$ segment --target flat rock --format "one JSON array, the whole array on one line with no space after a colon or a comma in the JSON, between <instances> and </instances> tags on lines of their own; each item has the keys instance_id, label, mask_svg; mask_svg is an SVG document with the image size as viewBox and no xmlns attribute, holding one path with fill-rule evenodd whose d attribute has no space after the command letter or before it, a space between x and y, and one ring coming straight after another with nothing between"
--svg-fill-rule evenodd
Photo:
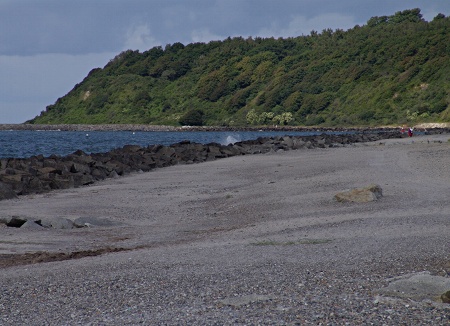
<instances>
[{"instance_id":1,"label":"flat rock","mask_svg":"<svg viewBox=\"0 0 450 326\"><path fill-rule=\"evenodd\" d=\"M65 218L60 218L56 217L54 218L45 218L41 219L39 224L43 227L47 228L58 229L70 229L74 228L74 224L72 220Z\"/></svg>"},{"instance_id":2,"label":"flat rock","mask_svg":"<svg viewBox=\"0 0 450 326\"><path fill-rule=\"evenodd\" d=\"M450 278L446 277L432 275L428 272L420 272L418 273L410 274L394 278L388 280L389 284L388 286L378 290L377 293L385 296L392 297L407 298L419 301L428 299L429 300L440 301L443 293L450 290Z\"/></svg>"},{"instance_id":3,"label":"flat rock","mask_svg":"<svg viewBox=\"0 0 450 326\"><path fill-rule=\"evenodd\" d=\"M382 188L376 184L372 184L364 188L357 188L338 193L333 197L339 202L354 202L363 203L368 202L375 201L382 197Z\"/></svg>"}]
</instances>

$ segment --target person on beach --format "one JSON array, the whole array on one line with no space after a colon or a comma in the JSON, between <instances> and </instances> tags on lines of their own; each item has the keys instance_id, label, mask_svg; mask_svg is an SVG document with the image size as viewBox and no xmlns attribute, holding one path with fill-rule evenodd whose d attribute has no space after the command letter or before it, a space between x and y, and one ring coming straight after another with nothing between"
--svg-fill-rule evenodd
<instances>
[{"instance_id":1,"label":"person on beach","mask_svg":"<svg viewBox=\"0 0 450 326\"><path fill-rule=\"evenodd\" d=\"M411 137L413 136L413 129L412 128L408 128L408 136Z\"/></svg>"}]
</instances>

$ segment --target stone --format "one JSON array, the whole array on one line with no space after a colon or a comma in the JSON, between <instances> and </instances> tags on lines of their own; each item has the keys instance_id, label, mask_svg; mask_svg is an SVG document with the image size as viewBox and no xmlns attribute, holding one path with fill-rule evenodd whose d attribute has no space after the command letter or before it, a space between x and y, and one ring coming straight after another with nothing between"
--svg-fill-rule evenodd
<instances>
[{"instance_id":1,"label":"stone","mask_svg":"<svg viewBox=\"0 0 450 326\"><path fill-rule=\"evenodd\" d=\"M22 182L22 174L6 174L2 176L1 180L4 182L9 184L20 183Z\"/></svg>"},{"instance_id":2,"label":"stone","mask_svg":"<svg viewBox=\"0 0 450 326\"><path fill-rule=\"evenodd\" d=\"M87 154L80 150L77 150L77 151L67 157L69 157L73 159L73 161L74 161L85 164L88 164L92 162L93 160L91 156L92 155L87 155Z\"/></svg>"},{"instance_id":3,"label":"stone","mask_svg":"<svg viewBox=\"0 0 450 326\"><path fill-rule=\"evenodd\" d=\"M8 159L0 159L0 169L6 169L8 163Z\"/></svg>"},{"instance_id":4,"label":"stone","mask_svg":"<svg viewBox=\"0 0 450 326\"><path fill-rule=\"evenodd\" d=\"M9 175L13 175L17 174L16 170L12 168L5 168L4 173L4 174ZM20 174L20 171L19 172Z\"/></svg>"},{"instance_id":5,"label":"stone","mask_svg":"<svg viewBox=\"0 0 450 326\"><path fill-rule=\"evenodd\" d=\"M141 148L143 147L141 147L137 145L125 145L124 147L123 145L123 150L129 152L137 152L143 149Z\"/></svg>"},{"instance_id":6,"label":"stone","mask_svg":"<svg viewBox=\"0 0 450 326\"><path fill-rule=\"evenodd\" d=\"M72 175L74 184L74 187L76 187L88 185L94 183L94 178L90 175L76 173Z\"/></svg>"},{"instance_id":7,"label":"stone","mask_svg":"<svg viewBox=\"0 0 450 326\"><path fill-rule=\"evenodd\" d=\"M18 228L22 226L26 223L28 219L27 218L17 217L19 216L14 216L5 224L9 227L14 227Z\"/></svg>"},{"instance_id":8,"label":"stone","mask_svg":"<svg viewBox=\"0 0 450 326\"><path fill-rule=\"evenodd\" d=\"M240 154L238 150L232 145L228 145L222 149L222 152L228 157L235 156Z\"/></svg>"},{"instance_id":9,"label":"stone","mask_svg":"<svg viewBox=\"0 0 450 326\"><path fill-rule=\"evenodd\" d=\"M450 290L446 292L441 295L441 299L443 303L447 303L450 304Z\"/></svg>"},{"instance_id":10,"label":"stone","mask_svg":"<svg viewBox=\"0 0 450 326\"><path fill-rule=\"evenodd\" d=\"M93 170L92 168L92 173L91 173L93 177L97 180L102 180L106 178L106 174L104 170L100 168L94 168Z\"/></svg>"},{"instance_id":11,"label":"stone","mask_svg":"<svg viewBox=\"0 0 450 326\"><path fill-rule=\"evenodd\" d=\"M375 201L382 197L382 188L376 184L372 184L367 187L363 188L357 188L342 192L336 194L334 197L338 202L353 202L364 203L368 202Z\"/></svg>"},{"instance_id":12,"label":"stone","mask_svg":"<svg viewBox=\"0 0 450 326\"><path fill-rule=\"evenodd\" d=\"M0 181L0 200L7 199L12 199L17 197L16 193L14 192L10 186Z\"/></svg>"},{"instance_id":13,"label":"stone","mask_svg":"<svg viewBox=\"0 0 450 326\"><path fill-rule=\"evenodd\" d=\"M91 172L91 170L89 166L85 164L77 163L73 163L71 167L70 168L70 172L73 173L80 173L87 174Z\"/></svg>"},{"instance_id":14,"label":"stone","mask_svg":"<svg viewBox=\"0 0 450 326\"><path fill-rule=\"evenodd\" d=\"M61 218L55 217L57 218L44 218L39 221L35 221L44 228L61 229L70 229L74 228L74 224L72 220L65 218Z\"/></svg>"},{"instance_id":15,"label":"stone","mask_svg":"<svg viewBox=\"0 0 450 326\"><path fill-rule=\"evenodd\" d=\"M52 189L66 189L73 188L74 186L74 182L73 177L69 175L61 176L57 175L53 181L52 179L52 186L51 184Z\"/></svg>"},{"instance_id":16,"label":"stone","mask_svg":"<svg viewBox=\"0 0 450 326\"><path fill-rule=\"evenodd\" d=\"M43 162L43 167L47 167L56 168L57 164L56 160L54 159L53 159L47 158L49 159L44 159Z\"/></svg>"},{"instance_id":17,"label":"stone","mask_svg":"<svg viewBox=\"0 0 450 326\"><path fill-rule=\"evenodd\" d=\"M110 178L116 179L120 177L114 169L109 175L109 179Z\"/></svg>"},{"instance_id":18,"label":"stone","mask_svg":"<svg viewBox=\"0 0 450 326\"><path fill-rule=\"evenodd\" d=\"M288 147L286 148L293 148L294 146L294 142L292 137L291 137L286 136L282 138L282 142Z\"/></svg>"},{"instance_id":19,"label":"stone","mask_svg":"<svg viewBox=\"0 0 450 326\"><path fill-rule=\"evenodd\" d=\"M37 177L32 177L29 182L28 187L34 191L32 192L34 192L38 193L43 191L43 186L41 180Z\"/></svg>"},{"instance_id":20,"label":"stone","mask_svg":"<svg viewBox=\"0 0 450 326\"><path fill-rule=\"evenodd\" d=\"M305 146L305 142L301 139L293 139L293 149L299 149L304 147Z\"/></svg>"},{"instance_id":21,"label":"stone","mask_svg":"<svg viewBox=\"0 0 450 326\"><path fill-rule=\"evenodd\" d=\"M316 140L317 147L321 148L325 148L326 146L325 147L326 142L324 138L320 137L318 137L314 140Z\"/></svg>"},{"instance_id":22,"label":"stone","mask_svg":"<svg viewBox=\"0 0 450 326\"><path fill-rule=\"evenodd\" d=\"M386 280L390 283L385 287L374 291L376 293L385 296L411 299L416 301L429 300L439 301L439 299L443 301L446 300L449 287L450 289L450 279L447 277L432 275L429 271L421 272L403 275ZM447 291L443 295L443 291Z\"/></svg>"},{"instance_id":23,"label":"stone","mask_svg":"<svg viewBox=\"0 0 450 326\"><path fill-rule=\"evenodd\" d=\"M384 132L379 134L351 135L333 135L323 134L319 136L307 136L299 137L295 136L261 137L255 140L249 140L237 142L232 145L222 145L217 143L201 144L184 141L169 146L157 145L150 145L144 148L136 145L129 145L104 153L87 154L80 150L63 157L53 155L47 158L42 155L33 156L29 158L0 159L0 200L13 198L17 195L21 195L46 192L55 189L63 189L88 185L107 177L113 178L137 171L146 171L182 163L187 164L198 163L238 155L261 154L303 148L313 149L319 147L328 147L334 144L346 144L401 137L399 132ZM375 191L371 196L372 200L380 197Z\"/></svg>"},{"instance_id":24,"label":"stone","mask_svg":"<svg viewBox=\"0 0 450 326\"><path fill-rule=\"evenodd\" d=\"M31 220L28 220L30 221L26 221L22 226L19 227L22 229L30 229L39 230L43 230L44 228L36 222Z\"/></svg>"}]
</instances>

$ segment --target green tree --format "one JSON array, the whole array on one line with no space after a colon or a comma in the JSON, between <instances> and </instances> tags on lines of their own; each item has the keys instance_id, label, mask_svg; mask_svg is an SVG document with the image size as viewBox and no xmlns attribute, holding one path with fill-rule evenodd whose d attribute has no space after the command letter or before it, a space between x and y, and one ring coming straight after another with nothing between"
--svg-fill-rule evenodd
<instances>
[{"instance_id":1,"label":"green tree","mask_svg":"<svg viewBox=\"0 0 450 326\"><path fill-rule=\"evenodd\" d=\"M143 52L128 50L120 53L102 68L94 69L66 95L59 98L30 123L122 123L230 125L241 126L246 124L357 125L397 124L406 122L406 111L418 112L414 122L431 121L450 121L450 42L450 18L440 13L430 23L424 20L419 8L397 12L392 16L373 17L363 26L356 26L346 31L326 28L320 33L314 31L309 35L284 39L231 37L224 40L184 45L177 43L156 47Z\"/></svg>"},{"instance_id":2,"label":"green tree","mask_svg":"<svg viewBox=\"0 0 450 326\"><path fill-rule=\"evenodd\" d=\"M203 121L204 113L202 110L196 109L191 109L182 116L180 120L180 124L190 126L201 126L203 125Z\"/></svg>"}]
</instances>

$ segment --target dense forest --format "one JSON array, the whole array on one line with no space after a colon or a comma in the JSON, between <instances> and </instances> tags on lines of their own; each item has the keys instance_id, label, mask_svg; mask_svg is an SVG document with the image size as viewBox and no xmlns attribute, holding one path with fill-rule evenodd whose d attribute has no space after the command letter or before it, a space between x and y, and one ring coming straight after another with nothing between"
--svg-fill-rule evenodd
<instances>
[{"instance_id":1,"label":"dense forest","mask_svg":"<svg viewBox=\"0 0 450 326\"><path fill-rule=\"evenodd\" d=\"M198 125L221 126L270 125L331 126L369 126L423 122L450 121L450 18L440 13L431 22L424 21L419 8L398 12L391 16L373 17L363 26L357 26L346 31L329 29L293 38L230 38L220 41L184 45L179 43L153 48L142 53L130 50L120 53L103 68L93 69L83 81L28 123L51 124L104 124L127 123L162 125Z\"/></svg>"}]
</instances>

